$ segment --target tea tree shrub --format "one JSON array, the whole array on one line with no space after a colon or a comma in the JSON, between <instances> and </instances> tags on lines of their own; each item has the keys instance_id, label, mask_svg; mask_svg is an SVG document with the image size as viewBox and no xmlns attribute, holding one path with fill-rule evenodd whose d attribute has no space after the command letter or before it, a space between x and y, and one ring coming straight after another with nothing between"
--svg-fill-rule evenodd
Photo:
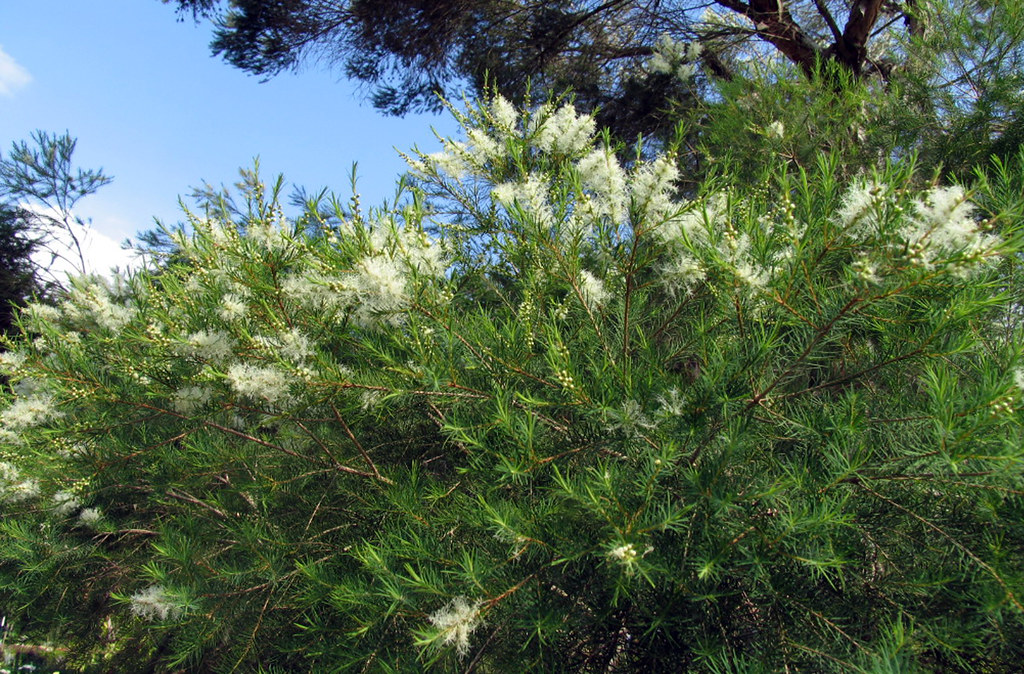
<instances>
[{"instance_id":1,"label":"tea tree shrub","mask_svg":"<svg viewBox=\"0 0 1024 674\"><path fill-rule=\"evenodd\" d=\"M673 197L677 163L669 156L622 165L586 116L552 104L525 115L499 98L464 113L465 139L434 155L410 155L415 187L397 208L332 215L318 203L296 222L283 217L276 193L252 179L242 208L196 212L165 267L113 281L79 278L58 307L31 305L20 316L24 335L1 357L14 385L2 414L0 604L24 635L61 646L66 667L97 670L458 671L1007 671L1022 656L1021 392L1024 375L1018 344L1005 327L1017 310L1009 281L1019 247L1014 190L921 184L907 164L840 182L829 158L810 170L765 169L764 190L731 187L727 178L710 180L692 202Z\"/></svg>"}]
</instances>

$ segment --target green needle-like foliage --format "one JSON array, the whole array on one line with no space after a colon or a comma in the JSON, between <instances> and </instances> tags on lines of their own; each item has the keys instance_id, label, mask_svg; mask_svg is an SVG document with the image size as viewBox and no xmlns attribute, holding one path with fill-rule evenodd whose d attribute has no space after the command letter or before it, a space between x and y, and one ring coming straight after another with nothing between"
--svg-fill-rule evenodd
<instances>
[{"instance_id":1,"label":"green needle-like foliage","mask_svg":"<svg viewBox=\"0 0 1024 674\"><path fill-rule=\"evenodd\" d=\"M60 645L65 668L89 671L745 671L1013 671L1024 654L1022 359L1012 326L1020 310L1018 279L1020 163L1006 163L972 190L925 183L905 164L848 180L829 156L808 169L767 166L759 190L710 179L692 202L673 198L677 164L671 155L623 166L584 115L552 104L523 115L499 97L462 115L467 139L435 155L411 155L412 188L397 208L327 215L322 203L295 222L284 218L276 196L253 178L241 209L209 207L176 236L178 251L164 267L112 282L80 278L57 308L31 304L22 314L23 338L2 358L15 386L3 414L0 478L0 606L27 637Z\"/></svg>"}]
</instances>

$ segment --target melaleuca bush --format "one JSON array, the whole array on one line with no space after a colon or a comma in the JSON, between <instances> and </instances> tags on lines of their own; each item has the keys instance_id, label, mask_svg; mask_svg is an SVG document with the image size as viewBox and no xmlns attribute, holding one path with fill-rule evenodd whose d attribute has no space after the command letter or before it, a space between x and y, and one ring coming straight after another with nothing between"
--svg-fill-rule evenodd
<instances>
[{"instance_id":1,"label":"melaleuca bush","mask_svg":"<svg viewBox=\"0 0 1024 674\"><path fill-rule=\"evenodd\" d=\"M716 179L689 200L677 196L674 156L631 159L596 133L592 119L566 104L521 111L499 98L459 113L466 135L432 156L413 152L400 206L365 214L313 204L295 220L285 217L275 195L250 178L242 208L209 208L174 235L178 247L164 265L117 282L83 279L54 307L31 306L23 312L24 335L1 360L13 384L3 419L0 603L22 607L21 623L63 638L77 657L114 667L120 656L162 667L393 670L492 668L589 671L719 670L739 660L770 670L872 669L905 658L927 667L959 662L1008 663L1022 631L1019 550L1021 360L1013 344L998 340L1006 269L1018 248L1017 223L995 207L971 206L969 189L918 185L905 166L841 185L827 159L811 171L772 166L757 193ZM98 638L100 623L113 625L116 647Z\"/></svg>"}]
</instances>

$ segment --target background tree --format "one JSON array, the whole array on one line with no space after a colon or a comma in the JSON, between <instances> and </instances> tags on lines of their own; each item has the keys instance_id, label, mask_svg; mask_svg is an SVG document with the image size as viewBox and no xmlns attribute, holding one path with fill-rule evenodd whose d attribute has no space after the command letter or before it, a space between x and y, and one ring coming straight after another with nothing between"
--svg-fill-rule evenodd
<instances>
[{"instance_id":1,"label":"background tree","mask_svg":"<svg viewBox=\"0 0 1024 674\"><path fill-rule=\"evenodd\" d=\"M489 85L514 102L524 102L530 88L537 99L571 90L580 109L596 111L598 122L629 143L640 133L665 140L671 138L682 113L691 121L689 144L695 148L707 144L695 136L721 112L716 104L741 91L748 95L785 79L791 82L804 78L809 87L776 112L779 119L798 119L805 104L823 110L845 86L859 88L864 107L852 116L861 121L858 143L866 147L862 157L919 152L926 166L948 165L962 177L974 166L986 163L989 149L1011 154L1020 138L1022 17L1019 2L998 0L910 0L906 2L816 0L787 3L771 0L701 2L636 0L588 1L487 0L483 2L402 0L172 0L182 12L214 20L213 51L244 71L267 77L312 61L340 67L348 76L366 85L373 104L390 114L439 109L439 97L465 87L479 97ZM803 133L804 138L824 148L845 140ZM707 149L716 155L732 144ZM838 108L849 113L848 100Z\"/></svg>"},{"instance_id":2,"label":"background tree","mask_svg":"<svg viewBox=\"0 0 1024 674\"><path fill-rule=\"evenodd\" d=\"M11 204L0 203L0 334L5 335L11 332L16 306L22 306L39 289L31 256L36 244L33 234L34 227L31 221L31 214Z\"/></svg>"},{"instance_id":3,"label":"background tree","mask_svg":"<svg viewBox=\"0 0 1024 674\"><path fill-rule=\"evenodd\" d=\"M539 97L571 88L584 109L601 109L599 120L625 138L665 126L663 104L667 98L685 96L696 64L703 63L712 75L727 79L735 74L729 56L738 49L747 54L778 52L808 74L822 61L836 62L852 73L887 72L895 65L882 55L869 53L870 44L897 30L910 31L913 3L889 3L877 0L801 2L793 6L773 0L702 2L653 2L649 0L579 1L487 0L483 2L405 0L330 2L315 0L174 0L181 11L212 18L216 25L212 49L234 65L256 75L271 76L314 59L340 65L348 75L370 86L373 104L390 114L439 109L438 95L466 83L479 95L488 81L509 99L521 101L530 85ZM698 42L703 50L685 49L690 42Z\"/></svg>"},{"instance_id":4,"label":"background tree","mask_svg":"<svg viewBox=\"0 0 1024 674\"><path fill-rule=\"evenodd\" d=\"M37 250L49 256L49 261L37 267L36 274L46 285L62 287L66 284L60 275L49 270L57 262L74 273L85 274L88 270L83 248L87 222L73 212L78 202L113 180L100 169L74 168L73 156L77 141L67 133L60 135L36 130L29 141L15 141L6 157L0 157L0 198L17 207L22 216L26 231L31 232Z\"/></svg>"}]
</instances>

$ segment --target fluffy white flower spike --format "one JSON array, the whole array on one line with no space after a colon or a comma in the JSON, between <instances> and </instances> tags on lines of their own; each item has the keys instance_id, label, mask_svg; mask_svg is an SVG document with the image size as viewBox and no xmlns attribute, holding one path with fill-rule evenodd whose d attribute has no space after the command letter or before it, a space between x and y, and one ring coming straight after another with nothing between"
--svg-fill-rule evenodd
<instances>
[{"instance_id":1,"label":"fluffy white flower spike","mask_svg":"<svg viewBox=\"0 0 1024 674\"><path fill-rule=\"evenodd\" d=\"M131 600L131 613L145 620L165 620L176 617L180 612L180 607L175 603L162 586L158 585L153 585L132 595Z\"/></svg>"},{"instance_id":2,"label":"fluffy white flower spike","mask_svg":"<svg viewBox=\"0 0 1024 674\"><path fill-rule=\"evenodd\" d=\"M578 115L573 105L565 105L545 118L537 131L534 142L537 147L546 152L553 154L572 155L580 152L590 146L596 127L595 119L587 114ZM543 108L540 114L544 112Z\"/></svg>"},{"instance_id":3,"label":"fluffy white flower spike","mask_svg":"<svg viewBox=\"0 0 1024 674\"><path fill-rule=\"evenodd\" d=\"M462 595L456 597L444 607L429 616L429 622L442 631L444 645L454 644L460 657L464 657L469 651L469 637L483 622L480 616L480 610L486 602L482 600L471 601Z\"/></svg>"}]
</instances>

